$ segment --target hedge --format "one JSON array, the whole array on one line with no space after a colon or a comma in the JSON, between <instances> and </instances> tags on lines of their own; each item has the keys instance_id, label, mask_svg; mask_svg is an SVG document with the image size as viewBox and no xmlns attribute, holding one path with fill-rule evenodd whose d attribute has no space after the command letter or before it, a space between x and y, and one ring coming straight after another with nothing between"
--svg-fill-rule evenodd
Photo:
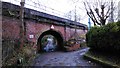
<instances>
[{"instance_id":1,"label":"hedge","mask_svg":"<svg viewBox=\"0 0 120 68\"><path fill-rule=\"evenodd\" d=\"M120 50L120 22L115 22L117 23L110 23L104 26L99 27L99 26L92 27L87 33L86 36L86 42L88 47L90 47L90 48L95 50L96 48L96 50L107 51L114 51L115 53L115 51L119 52Z\"/></svg>"}]
</instances>

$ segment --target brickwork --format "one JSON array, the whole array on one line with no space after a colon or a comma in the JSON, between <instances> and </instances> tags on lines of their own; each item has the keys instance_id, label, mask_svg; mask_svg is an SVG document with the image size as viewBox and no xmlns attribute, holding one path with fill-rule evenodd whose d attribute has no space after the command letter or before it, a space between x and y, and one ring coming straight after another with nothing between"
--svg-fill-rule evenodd
<instances>
[{"instance_id":1,"label":"brickwork","mask_svg":"<svg viewBox=\"0 0 120 68\"><path fill-rule=\"evenodd\" d=\"M50 30L51 24L48 23L38 22L31 20L27 20L25 21L26 25L26 38L30 41L35 43L36 44L38 39L43 32ZM14 38L17 39L15 38L19 39L19 30L20 32L19 24L19 20L15 18L9 17L5 17L4 15L3 20L3 26L2 24L3 28L2 26L3 30L3 37L6 38ZM73 37L75 33L75 28L66 27L57 25L52 25L54 26L54 30L62 34L63 39L67 40L66 41ZM78 29L77 28L77 33L80 34L84 34L85 33L84 30ZM30 38L30 34L31 35L35 36L32 38Z\"/></svg>"},{"instance_id":2,"label":"brickwork","mask_svg":"<svg viewBox=\"0 0 120 68\"><path fill-rule=\"evenodd\" d=\"M66 35L65 33L66 37L66 41L69 40L69 39L71 35L71 31L69 27L66 27Z\"/></svg>"},{"instance_id":3,"label":"brickwork","mask_svg":"<svg viewBox=\"0 0 120 68\"><path fill-rule=\"evenodd\" d=\"M2 37L5 38L11 38L14 39L12 38L17 39L19 38L19 31L20 33L19 24L19 20L15 19L16 18L11 18L3 16L2 21Z\"/></svg>"},{"instance_id":4,"label":"brickwork","mask_svg":"<svg viewBox=\"0 0 120 68\"><path fill-rule=\"evenodd\" d=\"M31 20L27 20L25 21L26 25L26 38L30 41L34 43L33 45L36 45L37 43L38 38L39 38L42 33L48 30L50 30L51 24L39 22L36 22ZM2 26L3 30L3 37L6 38L15 38L16 39L17 38L18 40L19 36L19 30L20 32L19 25L19 20L14 18L6 17L4 15L3 20L3 28ZM54 30L61 33L63 37L63 39L67 40L66 41L70 39L74 36L75 30L74 28L67 27L56 25L52 25L54 26ZM80 34L84 34L85 32L83 30L79 29L77 29L77 33ZM34 38L30 38L29 35L34 35Z\"/></svg>"},{"instance_id":5,"label":"brickwork","mask_svg":"<svg viewBox=\"0 0 120 68\"><path fill-rule=\"evenodd\" d=\"M38 43L36 42L37 40L43 32L47 31L51 29L50 26L51 28L51 24L43 23L41 22L37 23L29 21L25 22L27 23L26 26L27 30L26 28L26 33L28 40L32 41L33 42ZM64 34L64 27L63 26L53 25L54 26L54 30L61 33L62 35L63 36L64 36L65 32ZM29 36L30 35L34 35L34 38L30 39ZM64 38L65 37L63 37L63 38Z\"/></svg>"},{"instance_id":6,"label":"brickwork","mask_svg":"<svg viewBox=\"0 0 120 68\"><path fill-rule=\"evenodd\" d=\"M2 61L4 65L6 61L13 56L13 53L17 53L18 48L20 47L19 44L19 35L20 31L19 26L19 20L17 19L4 16L3 15L2 22Z\"/></svg>"}]
</instances>

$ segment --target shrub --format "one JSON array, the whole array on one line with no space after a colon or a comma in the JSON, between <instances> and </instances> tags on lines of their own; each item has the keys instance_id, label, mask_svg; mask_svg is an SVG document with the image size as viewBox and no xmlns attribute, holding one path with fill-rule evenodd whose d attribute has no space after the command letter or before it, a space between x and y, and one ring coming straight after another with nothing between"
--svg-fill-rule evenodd
<instances>
[{"instance_id":1,"label":"shrub","mask_svg":"<svg viewBox=\"0 0 120 68\"><path fill-rule=\"evenodd\" d=\"M93 27L89 30L91 31L88 31L87 35L86 33L86 38L87 46L88 46L92 49L96 50L100 50L105 51L103 50L108 51L120 51L120 22L115 22L117 23L110 23L104 26L99 27L95 26L97 27Z\"/></svg>"}]
</instances>

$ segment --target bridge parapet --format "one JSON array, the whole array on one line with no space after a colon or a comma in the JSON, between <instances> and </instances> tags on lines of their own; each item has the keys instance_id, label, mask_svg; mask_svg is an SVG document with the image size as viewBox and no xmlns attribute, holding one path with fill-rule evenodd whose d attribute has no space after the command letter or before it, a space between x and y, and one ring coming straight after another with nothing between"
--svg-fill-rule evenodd
<instances>
[{"instance_id":1,"label":"bridge parapet","mask_svg":"<svg viewBox=\"0 0 120 68\"><path fill-rule=\"evenodd\" d=\"M87 25L77 22L63 18L56 16L45 13L31 9L27 8L25 8L25 13L24 11L25 17L23 18L28 19L32 19L38 21L47 22L48 23L55 24L59 25L66 26L70 27L75 28L87 29ZM7 16L11 16L19 18L19 16L20 6L5 2L2 2L2 6L3 12L2 14L6 16L7 14Z\"/></svg>"}]
</instances>

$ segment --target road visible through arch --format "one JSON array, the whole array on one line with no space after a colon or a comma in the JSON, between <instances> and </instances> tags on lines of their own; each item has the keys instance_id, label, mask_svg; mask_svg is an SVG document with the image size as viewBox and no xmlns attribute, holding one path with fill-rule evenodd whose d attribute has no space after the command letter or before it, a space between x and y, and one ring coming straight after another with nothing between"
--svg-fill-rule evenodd
<instances>
[{"instance_id":1,"label":"road visible through arch","mask_svg":"<svg viewBox=\"0 0 120 68\"><path fill-rule=\"evenodd\" d=\"M37 45L38 47L38 52L41 53L39 52L44 52L57 51L65 49L63 47L63 35L62 37L61 33L51 29L51 30L46 31L42 33L38 39Z\"/></svg>"}]
</instances>

